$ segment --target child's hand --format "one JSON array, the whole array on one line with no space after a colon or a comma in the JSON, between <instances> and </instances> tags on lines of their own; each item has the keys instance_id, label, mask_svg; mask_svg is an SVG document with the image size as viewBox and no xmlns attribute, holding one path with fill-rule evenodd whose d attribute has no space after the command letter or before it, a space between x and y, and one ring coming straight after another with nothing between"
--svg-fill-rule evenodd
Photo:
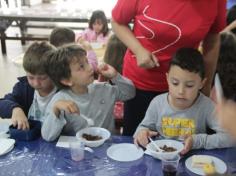
<instances>
[{"instance_id":1,"label":"child's hand","mask_svg":"<svg viewBox=\"0 0 236 176\"><path fill-rule=\"evenodd\" d=\"M180 153L183 155L190 151L192 148L193 143L193 139L192 135L187 135L189 136L185 136L184 141L184 148Z\"/></svg>"},{"instance_id":2,"label":"child's hand","mask_svg":"<svg viewBox=\"0 0 236 176\"><path fill-rule=\"evenodd\" d=\"M13 109L12 115L11 120L12 118L12 124L15 128L17 125L17 129L20 129L25 130L29 129L29 125L28 120L24 112L21 108L17 107Z\"/></svg>"},{"instance_id":3,"label":"child's hand","mask_svg":"<svg viewBox=\"0 0 236 176\"><path fill-rule=\"evenodd\" d=\"M53 110L56 116L58 117L60 113L60 110L63 110L68 113L75 113L80 114L80 113L79 109L77 105L74 101L66 100L58 100L54 105Z\"/></svg>"},{"instance_id":4,"label":"child's hand","mask_svg":"<svg viewBox=\"0 0 236 176\"><path fill-rule=\"evenodd\" d=\"M99 74L104 77L108 79L112 79L113 78L117 75L117 71L111 66L105 63L100 64L97 68L97 70L98 74Z\"/></svg>"},{"instance_id":5,"label":"child's hand","mask_svg":"<svg viewBox=\"0 0 236 176\"><path fill-rule=\"evenodd\" d=\"M81 37L78 41L81 45L86 51L93 50L92 47L89 42L85 40Z\"/></svg>"},{"instance_id":6,"label":"child's hand","mask_svg":"<svg viewBox=\"0 0 236 176\"><path fill-rule=\"evenodd\" d=\"M140 145L144 147L147 147L145 146L149 143L148 138L148 137L157 136L158 134L158 132L152 131L148 129L143 129L138 132L138 133L134 138L134 144L136 145Z\"/></svg>"},{"instance_id":7,"label":"child's hand","mask_svg":"<svg viewBox=\"0 0 236 176\"><path fill-rule=\"evenodd\" d=\"M82 37L84 36L79 36L76 38L76 42L80 43L86 40Z\"/></svg>"}]
</instances>

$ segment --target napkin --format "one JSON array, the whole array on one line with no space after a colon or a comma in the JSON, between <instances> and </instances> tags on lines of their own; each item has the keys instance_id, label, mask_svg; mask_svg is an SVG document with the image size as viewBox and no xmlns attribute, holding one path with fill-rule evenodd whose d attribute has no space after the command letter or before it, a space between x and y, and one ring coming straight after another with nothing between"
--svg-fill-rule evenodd
<instances>
[{"instance_id":1,"label":"napkin","mask_svg":"<svg viewBox=\"0 0 236 176\"><path fill-rule=\"evenodd\" d=\"M79 140L74 136L60 136L60 137L56 145L56 147L69 148L69 143L71 142L75 142Z\"/></svg>"}]
</instances>

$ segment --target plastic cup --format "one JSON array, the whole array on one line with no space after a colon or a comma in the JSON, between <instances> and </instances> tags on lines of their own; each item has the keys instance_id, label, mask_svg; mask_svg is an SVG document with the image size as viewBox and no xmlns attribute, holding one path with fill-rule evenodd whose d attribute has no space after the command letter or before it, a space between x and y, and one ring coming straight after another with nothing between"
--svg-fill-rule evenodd
<instances>
[{"instance_id":1,"label":"plastic cup","mask_svg":"<svg viewBox=\"0 0 236 176\"><path fill-rule=\"evenodd\" d=\"M85 147L83 142L79 141L75 141L77 142L71 142L69 143L71 155L72 160L77 161L83 160L84 158L84 151Z\"/></svg>"},{"instance_id":2,"label":"plastic cup","mask_svg":"<svg viewBox=\"0 0 236 176\"><path fill-rule=\"evenodd\" d=\"M170 159L162 159L162 168L163 176L176 176L178 168L179 160L180 160L180 156L178 155L176 155L176 156Z\"/></svg>"}]
</instances>

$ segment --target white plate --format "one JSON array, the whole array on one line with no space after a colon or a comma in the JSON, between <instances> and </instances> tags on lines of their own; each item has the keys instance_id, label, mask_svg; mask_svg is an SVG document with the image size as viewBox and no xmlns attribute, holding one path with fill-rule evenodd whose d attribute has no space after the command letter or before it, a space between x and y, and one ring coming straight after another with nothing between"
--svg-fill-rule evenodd
<instances>
[{"instance_id":1,"label":"white plate","mask_svg":"<svg viewBox=\"0 0 236 176\"><path fill-rule=\"evenodd\" d=\"M0 139L0 156L5 154L9 152L14 148L15 140L13 139L6 139L2 138L4 139Z\"/></svg>"},{"instance_id":2,"label":"white plate","mask_svg":"<svg viewBox=\"0 0 236 176\"><path fill-rule=\"evenodd\" d=\"M144 153L142 149L137 147L136 145L128 143L123 143L119 144L115 144L111 146L108 148L107 153L108 157L109 157L114 160L119 161L127 162L128 161L134 161L142 157Z\"/></svg>"},{"instance_id":3,"label":"white plate","mask_svg":"<svg viewBox=\"0 0 236 176\"><path fill-rule=\"evenodd\" d=\"M211 157L215 165L215 166L217 173L222 174L223 174L227 171L227 167L225 163L220 159L216 157L207 155L205 156ZM192 165L192 157L194 156L189 157L185 162L185 165L187 169L188 169L192 172L196 174L204 176L205 174L203 170L204 169L198 168L193 168Z\"/></svg>"},{"instance_id":4,"label":"white plate","mask_svg":"<svg viewBox=\"0 0 236 176\"><path fill-rule=\"evenodd\" d=\"M0 139L3 138L9 138L10 136L10 134L4 133L2 134L0 134Z\"/></svg>"},{"instance_id":5,"label":"white plate","mask_svg":"<svg viewBox=\"0 0 236 176\"><path fill-rule=\"evenodd\" d=\"M0 125L0 136L6 134L9 130L9 124L4 122L1 122Z\"/></svg>"}]
</instances>

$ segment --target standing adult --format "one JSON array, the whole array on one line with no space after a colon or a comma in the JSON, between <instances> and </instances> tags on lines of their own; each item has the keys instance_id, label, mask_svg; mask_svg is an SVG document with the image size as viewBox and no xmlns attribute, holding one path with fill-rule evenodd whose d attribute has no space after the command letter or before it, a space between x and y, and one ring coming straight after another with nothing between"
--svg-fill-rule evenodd
<instances>
[{"instance_id":1,"label":"standing adult","mask_svg":"<svg viewBox=\"0 0 236 176\"><path fill-rule=\"evenodd\" d=\"M136 97L125 104L124 127L123 135L132 135L137 126L143 118L150 102L154 96L167 91L166 73L168 69L171 58L178 48L189 47L198 48L201 41L202 41L204 59L206 74L208 80L202 91L207 95L209 95L213 74L215 71L218 55L220 42L219 33L225 26L226 18L226 0L211 0L210 2L205 0L173 0L169 1L163 0L118 0L112 12L112 27L117 36L127 45L128 49L124 59L123 74L134 82L136 89ZM133 21L133 26L132 31L127 25ZM179 95L180 98L184 96L184 92L183 95ZM178 84L177 80L172 80Z\"/></svg>"}]
</instances>

